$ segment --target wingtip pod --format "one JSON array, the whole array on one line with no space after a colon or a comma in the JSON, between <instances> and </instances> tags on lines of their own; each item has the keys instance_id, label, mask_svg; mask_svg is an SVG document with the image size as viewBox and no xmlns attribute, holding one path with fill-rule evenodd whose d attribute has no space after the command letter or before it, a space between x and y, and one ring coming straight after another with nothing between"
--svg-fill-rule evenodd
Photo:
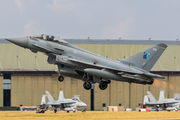
<instances>
[{"instance_id":1,"label":"wingtip pod","mask_svg":"<svg viewBox=\"0 0 180 120\"><path fill-rule=\"evenodd\" d=\"M157 46L165 48L167 48L167 45L163 43L160 43L155 46Z\"/></svg>"}]
</instances>

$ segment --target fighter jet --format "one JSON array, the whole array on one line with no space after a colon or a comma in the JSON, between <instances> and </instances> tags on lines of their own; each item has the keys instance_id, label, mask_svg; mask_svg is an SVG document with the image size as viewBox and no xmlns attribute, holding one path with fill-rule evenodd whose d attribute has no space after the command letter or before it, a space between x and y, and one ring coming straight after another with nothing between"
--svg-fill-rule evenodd
<instances>
[{"instance_id":1,"label":"fighter jet","mask_svg":"<svg viewBox=\"0 0 180 120\"><path fill-rule=\"evenodd\" d=\"M59 93L59 97L57 101L55 101L51 95L47 90L46 92L49 102L45 103L45 96L42 96L41 106L42 105L43 105L47 107L55 107L54 112L55 113L56 113L58 108L61 110L67 111L67 112L71 111L75 112L77 110L74 108L79 107L83 107L87 106L84 102L80 101L79 96L81 95L75 95L74 98L69 99L65 99L63 93L63 91L60 91Z\"/></svg>"},{"instance_id":2,"label":"fighter jet","mask_svg":"<svg viewBox=\"0 0 180 120\"><path fill-rule=\"evenodd\" d=\"M165 99L164 96L164 91L160 91L160 94L158 102L151 93L150 91L147 91L147 94L149 95L145 95L144 99L144 103L143 104L147 106L152 106L156 108L156 111L162 110L166 110L168 111L173 110L177 110L179 109L180 101L173 99ZM150 101L149 103L148 99L149 97Z\"/></svg>"},{"instance_id":3,"label":"fighter jet","mask_svg":"<svg viewBox=\"0 0 180 120\"><path fill-rule=\"evenodd\" d=\"M44 34L40 34L42 35L33 36L18 38L7 38L5 39L21 47L29 49L35 53L42 52L48 56L47 60L49 64L54 64L58 66L58 70L55 71L59 74L58 80L61 82L64 80L64 76L66 76L83 80L84 82L83 86L87 90L91 89L91 83L99 83L99 87L101 90L105 90L112 80L127 82L131 83L146 84L153 84L155 78L160 78L164 79L164 76L154 74L149 72L164 51L168 46L162 43L161 43L147 49L131 57L124 59L119 59L116 61L110 59L90 52L77 47L71 44L60 38L56 37L52 35Z\"/></svg>"}]
</instances>

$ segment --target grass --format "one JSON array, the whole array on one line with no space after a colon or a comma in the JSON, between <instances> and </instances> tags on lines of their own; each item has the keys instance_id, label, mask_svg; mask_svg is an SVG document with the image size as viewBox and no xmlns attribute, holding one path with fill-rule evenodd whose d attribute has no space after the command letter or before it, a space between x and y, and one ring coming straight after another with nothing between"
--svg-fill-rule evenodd
<instances>
[{"instance_id":1,"label":"grass","mask_svg":"<svg viewBox=\"0 0 180 120\"><path fill-rule=\"evenodd\" d=\"M62 111L55 113L52 111L47 111L43 114L44 113L38 113L37 115L36 111L0 111L0 120L55 120L59 119L70 120L121 120L119 119L125 120L129 120L134 119L132 120L139 119L143 120L160 119L180 119L180 111L176 112L173 111L169 112L165 111L155 112L154 111L150 112L135 112L137 111L131 112L116 112L98 111L88 111L84 113L83 113L79 111L75 113L69 112L71 113L67 113L63 111Z\"/></svg>"}]
</instances>

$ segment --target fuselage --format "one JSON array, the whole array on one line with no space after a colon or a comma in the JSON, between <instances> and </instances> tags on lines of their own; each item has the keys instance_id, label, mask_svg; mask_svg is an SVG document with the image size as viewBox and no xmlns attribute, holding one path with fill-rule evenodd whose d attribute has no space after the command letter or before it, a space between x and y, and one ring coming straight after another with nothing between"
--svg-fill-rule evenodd
<instances>
[{"instance_id":1,"label":"fuselage","mask_svg":"<svg viewBox=\"0 0 180 120\"><path fill-rule=\"evenodd\" d=\"M82 61L85 61L86 63L94 65L94 68L99 69L103 69L101 68L104 66L108 67L109 68L113 68L119 70L119 71L124 70L128 71L129 72L141 73L145 71L141 70L140 71L137 67L136 70L132 65L131 67L128 65L122 64L121 65L119 61L115 61L90 52L74 46L68 43L63 43L51 41L44 40L31 37L29 38L28 39L28 43L26 48L30 49L33 51L39 51L44 53L49 56L49 59L52 59L53 62L48 62L50 63L59 65L67 67L67 68L64 69L69 71L74 69L79 70L84 72L84 69L91 67L91 66L70 61L68 58L71 58ZM107 74L107 77L102 74L98 74L102 76L103 75L105 79L112 79L121 81L125 81L129 80L130 83L132 78L131 76L126 78L124 77L122 77L116 72L111 74L113 74L113 76ZM148 81L149 78L147 77L144 78ZM63 69L65 68L61 68L59 69ZM102 67L101 67L98 66L102 66Z\"/></svg>"},{"instance_id":2,"label":"fuselage","mask_svg":"<svg viewBox=\"0 0 180 120\"><path fill-rule=\"evenodd\" d=\"M29 49L33 52L41 52L45 53L48 57L48 63L58 65L58 69L66 71L65 76L73 77L79 79L83 77L84 73L86 73L90 76L94 77L92 82L94 83L99 82L104 79L107 80L111 79L115 80L128 82L131 83L131 82L143 84L152 84L154 80L154 78L153 80L154 75L143 69L136 67L129 63L121 63L121 61L115 61L110 59L90 52L74 46L59 38L54 39L56 38L53 36L45 36L44 34L42 35L43 36L22 38L6 39L22 47ZM73 75L75 71L77 73L77 75ZM60 71L62 75L64 74ZM146 75L149 74L148 76Z\"/></svg>"}]
</instances>

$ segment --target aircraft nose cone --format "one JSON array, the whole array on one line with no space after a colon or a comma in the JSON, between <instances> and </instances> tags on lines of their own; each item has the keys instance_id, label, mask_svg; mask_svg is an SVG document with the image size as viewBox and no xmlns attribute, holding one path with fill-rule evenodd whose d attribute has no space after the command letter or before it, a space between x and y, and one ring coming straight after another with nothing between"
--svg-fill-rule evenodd
<instances>
[{"instance_id":1,"label":"aircraft nose cone","mask_svg":"<svg viewBox=\"0 0 180 120\"><path fill-rule=\"evenodd\" d=\"M83 107L88 105L84 103L81 103L82 108Z\"/></svg>"},{"instance_id":2,"label":"aircraft nose cone","mask_svg":"<svg viewBox=\"0 0 180 120\"><path fill-rule=\"evenodd\" d=\"M26 48L28 44L28 38L27 37L24 37L20 38L7 38L5 39L19 46Z\"/></svg>"},{"instance_id":3,"label":"aircraft nose cone","mask_svg":"<svg viewBox=\"0 0 180 120\"><path fill-rule=\"evenodd\" d=\"M84 106L86 106L88 105L84 103Z\"/></svg>"}]
</instances>

